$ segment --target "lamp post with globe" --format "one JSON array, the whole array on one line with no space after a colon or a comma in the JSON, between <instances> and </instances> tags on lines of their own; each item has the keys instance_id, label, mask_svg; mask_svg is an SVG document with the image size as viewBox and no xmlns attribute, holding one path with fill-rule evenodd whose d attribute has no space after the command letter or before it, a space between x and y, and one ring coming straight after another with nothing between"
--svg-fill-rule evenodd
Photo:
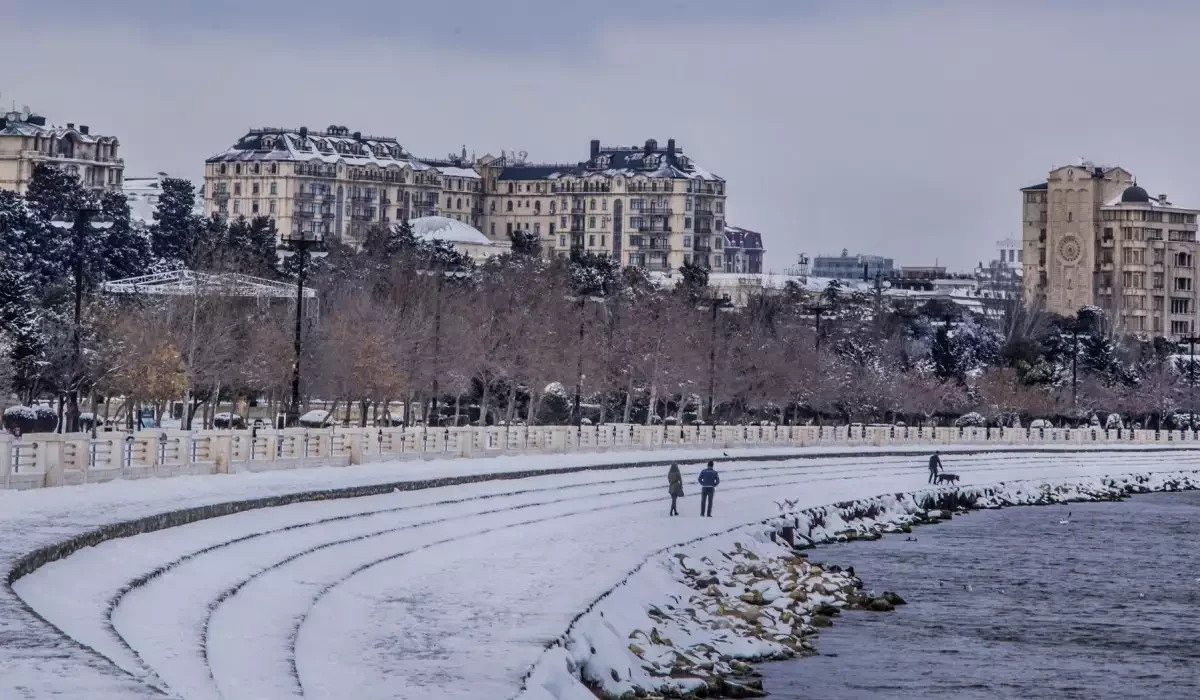
<instances>
[{"instance_id":1,"label":"lamp post with globe","mask_svg":"<svg viewBox=\"0 0 1200 700\"><path fill-rule=\"evenodd\" d=\"M85 244L85 232L89 229L96 231L102 231L111 228L114 223L113 219L98 208L86 207L65 210L51 218L51 225L62 231L72 230L72 239L74 286L74 312L72 342L72 375L68 397L67 432L79 431L79 419L80 415L78 399L79 383L82 377L80 336L82 309Z\"/></svg>"}]
</instances>

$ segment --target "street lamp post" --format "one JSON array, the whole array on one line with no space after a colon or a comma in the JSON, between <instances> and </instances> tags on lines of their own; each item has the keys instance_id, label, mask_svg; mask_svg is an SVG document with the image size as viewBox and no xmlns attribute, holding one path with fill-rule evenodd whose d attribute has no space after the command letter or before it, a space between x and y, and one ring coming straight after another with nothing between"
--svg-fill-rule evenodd
<instances>
[{"instance_id":1,"label":"street lamp post","mask_svg":"<svg viewBox=\"0 0 1200 700\"><path fill-rule=\"evenodd\" d=\"M51 219L51 225L60 230L72 230L73 237L74 311L72 342L72 375L71 388L68 395L68 421L67 432L79 431L79 420L78 385L81 379L81 326L84 268L84 234L87 227L97 231L106 230L112 227L114 220L96 207L81 207L58 214Z\"/></svg>"},{"instance_id":2,"label":"street lamp post","mask_svg":"<svg viewBox=\"0 0 1200 700\"><path fill-rule=\"evenodd\" d=\"M708 300L711 314L710 339L708 392L706 415L709 421L713 420L715 386L716 332L718 311L731 305L728 298L724 296L719 297L713 296Z\"/></svg>"},{"instance_id":3,"label":"street lamp post","mask_svg":"<svg viewBox=\"0 0 1200 700\"><path fill-rule=\"evenodd\" d=\"M826 311L825 307L818 305L810 305L805 307L805 310L810 313L814 314L815 322L815 349L819 351L821 335L821 330L820 321L822 314Z\"/></svg>"},{"instance_id":4,"label":"street lamp post","mask_svg":"<svg viewBox=\"0 0 1200 700\"><path fill-rule=\"evenodd\" d=\"M294 361L292 375L291 400L285 420L286 425L293 426L299 423L302 340L302 330L304 287L306 270L305 265L311 249L320 247L323 242L322 236L316 232L310 237L299 231L298 235L285 239L288 248L298 256L297 271L296 310L294 332Z\"/></svg>"}]
</instances>

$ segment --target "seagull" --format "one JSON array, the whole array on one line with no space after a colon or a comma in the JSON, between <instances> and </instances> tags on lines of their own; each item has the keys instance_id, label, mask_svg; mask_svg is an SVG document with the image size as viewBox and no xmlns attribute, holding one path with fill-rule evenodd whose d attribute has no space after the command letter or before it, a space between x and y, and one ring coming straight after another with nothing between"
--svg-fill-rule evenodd
<instances>
[{"instance_id":1,"label":"seagull","mask_svg":"<svg viewBox=\"0 0 1200 700\"><path fill-rule=\"evenodd\" d=\"M911 542L916 541L918 540L914 537L908 536L905 541L909 541Z\"/></svg>"},{"instance_id":2,"label":"seagull","mask_svg":"<svg viewBox=\"0 0 1200 700\"><path fill-rule=\"evenodd\" d=\"M727 457L729 456L727 452L723 452L723 456Z\"/></svg>"},{"instance_id":3,"label":"seagull","mask_svg":"<svg viewBox=\"0 0 1200 700\"><path fill-rule=\"evenodd\" d=\"M970 584L966 584L964 587L966 591L971 592L973 592L973 586Z\"/></svg>"},{"instance_id":4,"label":"seagull","mask_svg":"<svg viewBox=\"0 0 1200 700\"><path fill-rule=\"evenodd\" d=\"M1069 524L1070 522L1071 512L1070 510L1065 518L1059 521L1059 524Z\"/></svg>"}]
</instances>

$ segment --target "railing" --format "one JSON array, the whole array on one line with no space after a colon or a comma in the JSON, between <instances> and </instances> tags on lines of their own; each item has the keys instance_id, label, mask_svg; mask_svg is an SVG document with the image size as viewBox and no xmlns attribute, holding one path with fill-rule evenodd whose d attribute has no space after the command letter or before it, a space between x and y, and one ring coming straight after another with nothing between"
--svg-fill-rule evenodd
<instances>
[{"instance_id":1,"label":"railing","mask_svg":"<svg viewBox=\"0 0 1200 700\"><path fill-rule=\"evenodd\" d=\"M394 427L218 431L144 431L130 434L106 433L94 440L87 434L28 434L19 441L0 434L0 487L16 489L153 477L271 470L427 458L462 458L509 454L594 452L682 447L696 448L846 446L926 446L964 444L989 446L1077 446L1132 445L1200 448L1200 434L1190 431L1071 429L952 428L869 426L655 426L608 424L597 426L507 426L446 428Z\"/></svg>"}]
</instances>

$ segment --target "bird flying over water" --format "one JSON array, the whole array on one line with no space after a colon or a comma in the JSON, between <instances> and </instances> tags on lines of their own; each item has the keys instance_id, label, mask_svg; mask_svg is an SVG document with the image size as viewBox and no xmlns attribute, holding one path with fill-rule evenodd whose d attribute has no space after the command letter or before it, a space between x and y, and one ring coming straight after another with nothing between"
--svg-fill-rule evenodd
<instances>
[{"instance_id":1,"label":"bird flying over water","mask_svg":"<svg viewBox=\"0 0 1200 700\"><path fill-rule=\"evenodd\" d=\"M1059 524L1070 524L1071 512L1070 510L1065 518L1059 521Z\"/></svg>"}]
</instances>

